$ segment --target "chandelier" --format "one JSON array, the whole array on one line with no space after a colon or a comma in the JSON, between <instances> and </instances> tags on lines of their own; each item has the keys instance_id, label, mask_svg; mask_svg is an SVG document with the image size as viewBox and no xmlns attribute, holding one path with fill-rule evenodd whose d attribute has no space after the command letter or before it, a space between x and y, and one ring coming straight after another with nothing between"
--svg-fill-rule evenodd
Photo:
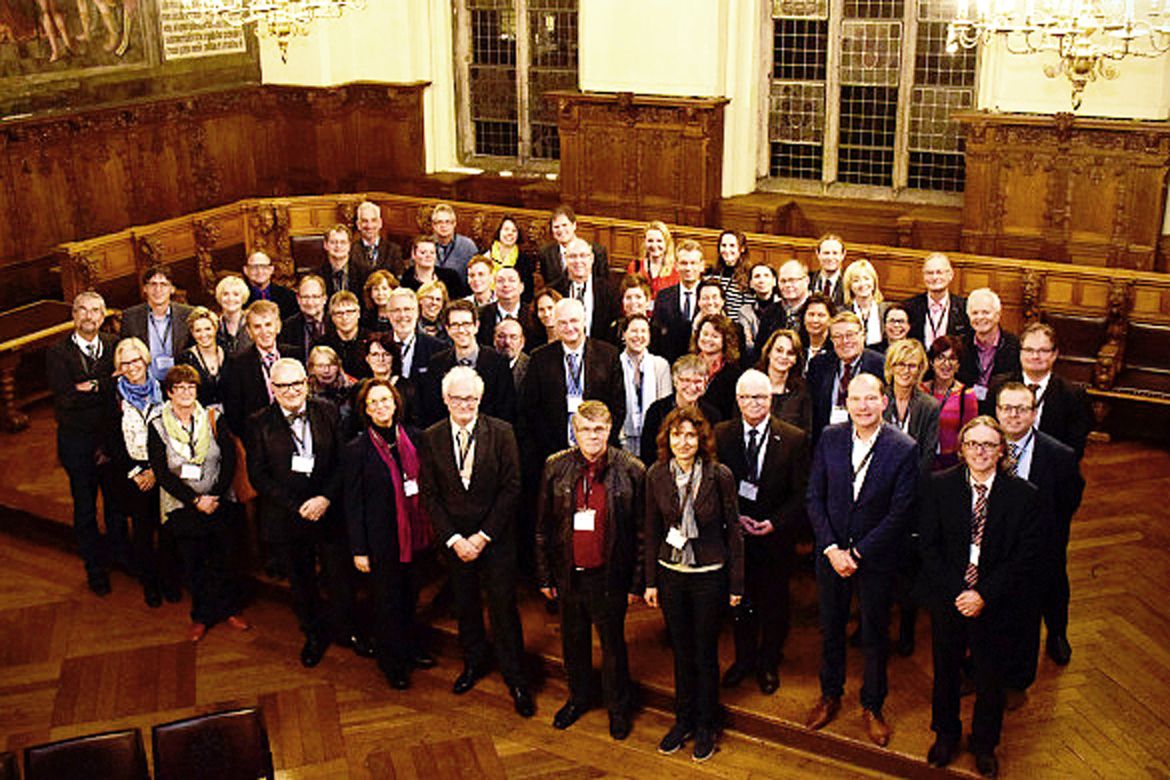
<instances>
[{"instance_id":1,"label":"chandelier","mask_svg":"<svg viewBox=\"0 0 1170 780\"><path fill-rule=\"evenodd\" d=\"M1158 0L1151 0L1146 14L1135 13L1135 0L975 0L973 10L967 0L958 0L957 16L948 26L946 49L952 53L1000 38L1008 52L1015 54L1057 53L1059 65L1044 65L1044 74L1051 79L1062 73L1070 82L1072 106L1079 109L1085 84L1098 78L1115 79L1119 73L1112 63L1128 57L1156 58L1170 50L1170 21Z\"/></svg>"},{"instance_id":2,"label":"chandelier","mask_svg":"<svg viewBox=\"0 0 1170 780\"><path fill-rule=\"evenodd\" d=\"M319 19L336 19L347 11L362 10L365 6L365 0L180 0L183 13L201 25L223 24L233 27L254 26L257 37L274 39L278 45L282 61L287 62L288 43L295 36L308 36L313 22Z\"/></svg>"}]
</instances>

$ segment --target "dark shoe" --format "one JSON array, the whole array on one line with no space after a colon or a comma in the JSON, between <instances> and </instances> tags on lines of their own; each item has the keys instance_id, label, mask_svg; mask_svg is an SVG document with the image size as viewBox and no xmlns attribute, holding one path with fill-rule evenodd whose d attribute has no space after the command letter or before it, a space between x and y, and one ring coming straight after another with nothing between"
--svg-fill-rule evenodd
<instances>
[{"instance_id":1,"label":"dark shoe","mask_svg":"<svg viewBox=\"0 0 1170 780\"><path fill-rule=\"evenodd\" d=\"M705 761L712 757L716 751L716 740L714 730L700 728L696 731L692 757L694 761L699 762Z\"/></svg>"},{"instance_id":2,"label":"dark shoe","mask_svg":"<svg viewBox=\"0 0 1170 780\"><path fill-rule=\"evenodd\" d=\"M760 691L766 695L772 695L778 690L780 683L778 672L774 669L768 669L757 672L757 680Z\"/></svg>"},{"instance_id":3,"label":"dark shoe","mask_svg":"<svg viewBox=\"0 0 1170 780\"><path fill-rule=\"evenodd\" d=\"M840 708L840 697L822 697L809 712L805 721L805 726L810 730L818 730L822 728L834 719Z\"/></svg>"},{"instance_id":4,"label":"dark shoe","mask_svg":"<svg viewBox=\"0 0 1170 780\"><path fill-rule=\"evenodd\" d=\"M152 586L144 588L144 600L148 607L153 608L161 607L162 603L162 595L157 587Z\"/></svg>"},{"instance_id":5,"label":"dark shoe","mask_svg":"<svg viewBox=\"0 0 1170 780\"><path fill-rule=\"evenodd\" d=\"M206 625L201 623L192 623L189 629L188 636L188 640L193 643L197 643L206 635L207 629Z\"/></svg>"},{"instance_id":6,"label":"dark shoe","mask_svg":"<svg viewBox=\"0 0 1170 780\"><path fill-rule=\"evenodd\" d=\"M930 748L927 755L927 761L931 766L941 768L946 766L953 760L958 748L958 740L948 737L944 737L940 735L936 739Z\"/></svg>"},{"instance_id":7,"label":"dark shoe","mask_svg":"<svg viewBox=\"0 0 1170 780\"><path fill-rule=\"evenodd\" d=\"M1047 653L1054 663L1061 666L1065 666L1070 663L1072 652L1071 647L1066 637L1062 635L1054 635L1050 634L1047 639L1046 644Z\"/></svg>"},{"instance_id":8,"label":"dark shoe","mask_svg":"<svg viewBox=\"0 0 1170 780\"><path fill-rule=\"evenodd\" d=\"M998 762L996 757L992 751L985 753L974 753L975 759L976 769L982 777L989 778L995 778L998 774Z\"/></svg>"},{"instance_id":9,"label":"dark shoe","mask_svg":"<svg viewBox=\"0 0 1170 780\"><path fill-rule=\"evenodd\" d=\"M1005 689L1005 711L1014 711L1023 707L1027 702L1027 694L1026 690L1010 687Z\"/></svg>"},{"instance_id":10,"label":"dark shoe","mask_svg":"<svg viewBox=\"0 0 1170 780\"><path fill-rule=\"evenodd\" d=\"M609 732L612 738L619 741L626 739L631 732L632 728L629 716L625 714L611 714L609 718Z\"/></svg>"},{"instance_id":11,"label":"dark shoe","mask_svg":"<svg viewBox=\"0 0 1170 780\"><path fill-rule=\"evenodd\" d=\"M534 700L526 688L522 686L510 686L509 692L513 700L515 710L521 717L528 718L532 717L535 713L536 709Z\"/></svg>"},{"instance_id":12,"label":"dark shoe","mask_svg":"<svg viewBox=\"0 0 1170 780\"><path fill-rule=\"evenodd\" d=\"M913 655L915 648L915 638L913 634L908 634L900 637L896 645L896 652L903 657L909 657Z\"/></svg>"},{"instance_id":13,"label":"dark shoe","mask_svg":"<svg viewBox=\"0 0 1170 780\"><path fill-rule=\"evenodd\" d=\"M481 668L471 665L465 665L464 669L454 682L452 689L455 694L460 695L469 691L475 686L477 682L486 673Z\"/></svg>"},{"instance_id":14,"label":"dark shoe","mask_svg":"<svg viewBox=\"0 0 1170 780\"><path fill-rule=\"evenodd\" d=\"M355 633L347 635L337 642L340 646L352 649L355 654L364 658L372 658L376 656L376 649L372 640L364 635Z\"/></svg>"},{"instance_id":15,"label":"dark shoe","mask_svg":"<svg viewBox=\"0 0 1170 780\"><path fill-rule=\"evenodd\" d=\"M303 667L308 668L313 668L319 664L325 654L329 644L325 639L310 635L306 639L300 654L300 660Z\"/></svg>"},{"instance_id":16,"label":"dark shoe","mask_svg":"<svg viewBox=\"0 0 1170 780\"><path fill-rule=\"evenodd\" d=\"M722 678L722 686L725 688L735 688L748 677L750 673L750 669L748 665L737 661L730 666L724 674Z\"/></svg>"},{"instance_id":17,"label":"dark shoe","mask_svg":"<svg viewBox=\"0 0 1170 780\"><path fill-rule=\"evenodd\" d=\"M868 736L873 743L880 747L886 747L889 741L891 730L884 720L881 714L868 709L863 709L863 720L866 730Z\"/></svg>"},{"instance_id":18,"label":"dark shoe","mask_svg":"<svg viewBox=\"0 0 1170 780\"><path fill-rule=\"evenodd\" d=\"M667 755L672 754L678 751L692 735L692 730L682 724L676 723L661 740L658 746L658 752Z\"/></svg>"},{"instance_id":19,"label":"dark shoe","mask_svg":"<svg viewBox=\"0 0 1170 780\"><path fill-rule=\"evenodd\" d=\"M172 589L163 588L163 596L166 601L170 603L179 603L182 599L182 592L180 588L176 587Z\"/></svg>"},{"instance_id":20,"label":"dark shoe","mask_svg":"<svg viewBox=\"0 0 1170 780\"><path fill-rule=\"evenodd\" d=\"M418 669L430 669L436 666L437 662L433 655L424 650L419 650L412 654L410 661L413 666Z\"/></svg>"},{"instance_id":21,"label":"dark shoe","mask_svg":"<svg viewBox=\"0 0 1170 780\"><path fill-rule=\"evenodd\" d=\"M111 593L111 585L108 574L104 572L99 572L88 575L88 587L96 596L103 597Z\"/></svg>"},{"instance_id":22,"label":"dark shoe","mask_svg":"<svg viewBox=\"0 0 1170 780\"><path fill-rule=\"evenodd\" d=\"M862 647L862 631L859 624L849 637L849 647L858 648Z\"/></svg>"},{"instance_id":23,"label":"dark shoe","mask_svg":"<svg viewBox=\"0 0 1170 780\"><path fill-rule=\"evenodd\" d=\"M399 663L389 663L381 666L383 674L390 686L396 690L407 690L410 686L409 666Z\"/></svg>"},{"instance_id":24,"label":"dark shoe","mask_svg":"<svg viewBox=\"0 0 1170 780\"><path fill-rule=\"evenodd\" d=\"M588 707L578 704L571 699L554 714L553 727L559 730L565 730L574 723L584 714L588 711Z\"/></svg>"}]
</instances>

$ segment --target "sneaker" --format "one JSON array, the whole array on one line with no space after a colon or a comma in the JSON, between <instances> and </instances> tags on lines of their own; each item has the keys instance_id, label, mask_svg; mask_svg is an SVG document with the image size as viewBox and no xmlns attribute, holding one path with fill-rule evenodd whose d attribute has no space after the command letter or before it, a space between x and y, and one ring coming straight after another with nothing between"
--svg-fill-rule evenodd
<instances>
[{"instance_id":1,"label":"sneaker","mask_svg":"<svg viewBox=\"0 0 1170 780\"><path fill-rule=\"evenodd\" d=\"M697 762L702 762L711 758L716 751L716 740L714 731L707 729L698 729L696 732L692 759Z\"/></svg>"},{"instance_id":2,"label":"sneaker","mask_svg":"<svg viewBox=\"0 0 1170 780\"><path fill-rule=\"evenodd\" d=\"M661 740L658 747L658 751L665 755L673 754L679 750L692 735L692 730L682 724L676 723Z\"/></svg>"}]
</instances>

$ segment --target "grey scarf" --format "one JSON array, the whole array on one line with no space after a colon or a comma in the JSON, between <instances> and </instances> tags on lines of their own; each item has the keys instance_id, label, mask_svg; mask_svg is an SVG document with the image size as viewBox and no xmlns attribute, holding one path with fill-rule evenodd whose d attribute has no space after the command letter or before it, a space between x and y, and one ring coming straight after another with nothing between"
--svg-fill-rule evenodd
<instances>
[{"instance_id":1,"label":"grey scarf","mask_svg":"<svg viewBox=\"0 0 1170 780\"><path fill-rule=\"evenodd\" d=\"M694 502L697 494L701 477L701 464L697 459L688 473L684 473L673 458L670 462L670 472L678 493L679 503L681 511L680 530L687 542L682 549L671 546L671 563L695 566L695 557L691 540L698 538L699 532L695 516Z\"/></svg>"}]
</instances>

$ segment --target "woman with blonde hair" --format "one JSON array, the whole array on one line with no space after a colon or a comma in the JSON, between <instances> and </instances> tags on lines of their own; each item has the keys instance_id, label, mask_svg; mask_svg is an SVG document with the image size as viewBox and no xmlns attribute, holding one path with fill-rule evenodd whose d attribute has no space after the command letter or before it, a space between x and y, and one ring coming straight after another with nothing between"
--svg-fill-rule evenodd
<instances>
[{"instance_id":1,"label":"woman with blonde hair","mask_svg":"<svg viewBox=\"0 0 1170 780\"><path fill-rule=\"evenodd\" d=\"M235 357L247 351L253 344L247 329L243 310L250 293L248 286L244 279L235 275L227 275L216 284L215 297L220 308L217 341L222 348L227 358Z\"/></svg>"},{"instance_id":2,"label":"woman with blonde hair","mask_svg":"<svg viewBox=\"0 0 1170 780\"><path fill-rule=\"evenodd\" d=\"M679 283L679 277L675 265L675 243L667 226L662 221L654 220L647 225L644 232L643 250L641 257L631 261L627 267L627 273L640 274L650 281L652 298L662 289Z\"/></svg>"},{"instance_id":3,"label":"woman with blonde hair","mask_svg":"<svg viewBox=\"0 0 1170 780\"><path fill-rule=\"evenodd\" d=\"M419 328L426 334L441 340L446 344L451 343L440 321L442 313L450 301L447 286L441 281L435 280L423 284L417 289L416 294L419 306Z\"/></svg>"},{"instance_id":4,"label":"woman with blonde hair","mask_svg":"<svg viewBox=\"0 0 1170 780\"><path fill-rule=\"evenodd\" d=\"M845 270L842 279L845 306L853 311L861 319L867 347L881 343L884 338L883 325L886 311L889 305L884 301L880 290L877 271L867 259L854 260Z\"/></svg>"},{"instance_id":5,"label":"woman with blonde hair","mask_svg":"<svg viewBox=\"0 0 1170 780\"><path fill-rule=\"evenodd\" d=\"M219 390L223 367L228 359L227 351L219 344L220 319L216 313L203 306L196 306L187 317L187 325L192 344L176 358L176 363L193 367L200 376L199 393L199 402L205 407L222 406Z\"/></svg>"}]
</instances>

